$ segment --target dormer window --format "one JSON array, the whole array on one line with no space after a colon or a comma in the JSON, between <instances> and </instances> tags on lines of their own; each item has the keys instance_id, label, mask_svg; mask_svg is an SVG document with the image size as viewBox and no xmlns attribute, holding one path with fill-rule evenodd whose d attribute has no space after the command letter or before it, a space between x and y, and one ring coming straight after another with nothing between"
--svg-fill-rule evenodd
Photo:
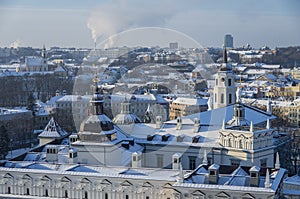
<instances>
[{"instance_id":1,"label":"dormer window","mask_svg":"<svg viewBox=\"0 0 300 199\"><path fill-rule=\"evenodd\" d=\"M209 173L209 175L215 175L215 170L210 170Z\"/></svg>"}]
</instances>

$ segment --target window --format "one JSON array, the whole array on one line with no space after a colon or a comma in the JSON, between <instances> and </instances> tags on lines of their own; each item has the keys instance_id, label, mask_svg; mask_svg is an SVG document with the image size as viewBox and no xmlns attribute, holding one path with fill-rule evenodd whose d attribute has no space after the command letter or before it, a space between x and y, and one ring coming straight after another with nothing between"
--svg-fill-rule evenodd
<instances>
[{"instance_id":1,"label":"window","mask_svg":"<svg viewBox=\"0 0 300 199\"><path fill-rule=\"evenodd\" d=\"M218 79L216 79L216 87L218 84Z\"/></svg>"},{"instance_id":2,"label":"window","mask_svg":"<svg viewBox=\"0 0 300 199\"><path fill-rule=\"evenodd\" d=\"M126 194L125 199L129 199L129 196L127 195Z\"/></svg>"},{"instance_id":3,"label":"window","mask_svg":"<svg viewBox=\"0 0 300 199\"><path fill-rule=\"evenodd\" d=\"M251 177L257 177L256 173L251 173Z\"/></svg>"},{"instance_id":4,"label":"window","mask_svg":"<svg viewBox=\"0 0 300 199\"><path fill-rule=\"evenodd\" d=\"M108 199L108 193L105 193L105 199Z\"/></svg>"},{"instance_id":5,"label":"window","mask_svg":"<svg viewBox=\"0 0 300 199\"><path fill-rule=\"evenodd\" d=\"M189 168L190 170L194 170L196 167L196 157L194 156L189 156Z\"/></svg>"},{"instance_id":6,"label":"window","mask_svg":"<svg viewBox=\"0 0 300 199\"><path fill-rule=\"evenodd\" d=\"M69 191L65 190L64 195L65 198L68 198L68 192Z\"/></svg>"},{"instance_id":7,"label":"window","mask_svg":"<svg viewBox=\"0 0 300 199\"><path fill-rule=\"evenodd\" d=\"M232 79L228 79L228 86L231 86L232 84Z\"/></svg>"},{"instance_id":8,"label":"window","mask_svg":"<svg viewBox=\"0 0 300 199\"><path fill-rule=\"evenodd\" d=\"M162 154L158 154L157 157L157 167L159 168L163 168L163 155Z\"/></svg>"},{"instance_id":9,"label":"window","mask_svg":"<svg viewBox=\"0 0 300 199\"><path fill-rule=\"evenodd\" d=\"M45 192L45 196L48 197L49 196L48 193L48 189L46 189Z\"/></svg>"},{"instance_id":10,"label":"window","mask_svg":"<svg viewBox=\"0 0 300 199\"><path fill-rule=\"evenodd\" d=\"M214 170L210 170L209 175L215 175L215 171Z\"/></svg>"},{"instance_id":11,"label":"window","mask_svg":"<svg viewBox=\"0 0 300 199\"><path fill-rule=\"evenodd\" d=\"M224 94L222 92L221 97L221 102L223 105L224 101Z\"/></svg>"},{"instance_id":12,"label":"window","mask_svg":"<svg viewBox=\"0 0 300 199\"><path fill-rule=\"evenodd\" d=\"M10 194L11 194L11 187L8 187L7 193Z\"/></svg>"},{"instance_id":13,"label":"window","mask_svg":"<svg viewBox=\"0 0 300 199\"><path fill-rule=\"evenodd\" d=\"M30 195L30 191L28 187L26 190L26 195Z\"/></svg>"},{"instance_id":14,"label":"window","mask_svg":"<svg viewBox=\"0 0 300 199\"><path fill-rule=\"evenodd\" d=\"M215 94L214 98L215 96L215 104L217 101L217 94Z\"/></svg>"},{"instance_id":15,"label":"window","mask_svg":"<svg viewBox=\"0 0 300 199\"><path fill-rule=\"evenodd\" d=\"M146 196L146 199L150 199L150 197L148 196Z\"/></svg>"},{"instance_id":16,"label":"window","mask_svg":"<svg viewBox=\"0 0 300 199\"><path fill-rule=\"evenodd\" d=\"M84 193L84 199L88 199L88 192L86 190Z\"/></svg>"},{"instance_id":17,"label":"window","mask_svg":"<svg viewBox=\"0 0 300 199\"><path fill-rule=\"evenodd\" d=\"M229 104L233 103L232 102L232 95L233 94L229 93Z\"/></svg>"},{"instance_id":18,"label":"window","mask_svg":"<svg viewBox=\"0 0 300 199\"><path fill-rule=\"evenodd\" d=\"M242 140L239 140L239 148L242 149L243 147L243 145Z\"/></svg>"},{"instance_id":19,"label":"window","mask_svg":"<svg viewBox=\"0 0 300 199\"><path fill-rule=\"evenodd\" d=\"M231 165L234 166L239 166L240 164L240 160L236 159L231 159Z\"/></svg>"},{"instance_id":20,"label":"window","mask_svg":"<svg viewBox=\"0 0 300 199\"><path fill-rule=\"evenodd\" d=\"M260 162L260 166L262 167L266 167L267 165L267 159L261 159Z\"/></svg>"},{"instance_id":21,"label":"window","mask_svg":"<svg viewBox=\"0 0 300 199\"><path fill-rule=\"evenodd\" d=\"M178 162L177 158L174 158L174 163L178 163Z\"/></svg>"}]
</instances>

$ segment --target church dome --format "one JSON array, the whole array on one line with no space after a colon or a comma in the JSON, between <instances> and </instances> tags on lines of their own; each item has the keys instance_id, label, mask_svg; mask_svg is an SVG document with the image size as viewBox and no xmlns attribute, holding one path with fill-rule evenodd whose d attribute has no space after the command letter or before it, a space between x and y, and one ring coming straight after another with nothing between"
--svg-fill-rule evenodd
<instances>
[{"instance_id":1,"label":"church dome","mask_svg":"<svg viewBox=\"0 0 300 199\"><path fill-rule=\"evenodd\" d=\"M117 115L116 116L113 120L114 123L118 125L128 125L136 123L141 123L141 120L134 114L130 112L130 103L126 98L125 101L121 103L121 113Z\"/></svg>"},{"instance_id":2,"label":"church dome","mask_svg":"<svg viewBox=\"0 0 300 199\"><path fill-rule=\"evenodd\" d=\"M117 115L113 120L114 123L118 125L127 125L137 123L141 123L141 120L134 114L123 114L121 113Z\"/></svg>"},{"instance_id":3,"label":"church dome","mask_svg":"<svg viewBox=\"0 0 300 199\"><path fill-rule=\"evenodd\" d=\"M112 121L105 115L91 115L81 123L80 128L80 132L100 133L103 131L110 131L114 129L114 127Z\"/></svg>"}]
</instances>

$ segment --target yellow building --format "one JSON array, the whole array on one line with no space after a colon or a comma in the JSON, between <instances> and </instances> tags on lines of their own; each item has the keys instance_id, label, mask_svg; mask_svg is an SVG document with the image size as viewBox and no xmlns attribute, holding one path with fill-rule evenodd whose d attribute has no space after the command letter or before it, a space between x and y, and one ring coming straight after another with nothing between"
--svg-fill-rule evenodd
<instances>
[{"instance_id":1,"label":"yellow building","mask_svg":"<svg viewBox=\"0 0 300 199\"><path fill-rule=\"evenodd\" d=\"M196 98L188 98L178 97L177 99L173 101L170 105L170 120L173 120L179 117L190 115L196 113L203 112L201 111L206 111L208 107L207 104L208 99Z\"/></svg>"}]
</instances>

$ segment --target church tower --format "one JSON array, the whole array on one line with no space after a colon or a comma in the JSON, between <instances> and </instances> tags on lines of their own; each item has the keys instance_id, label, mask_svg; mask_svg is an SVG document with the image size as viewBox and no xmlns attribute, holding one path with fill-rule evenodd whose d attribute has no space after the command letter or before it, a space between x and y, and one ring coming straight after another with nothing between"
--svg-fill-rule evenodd
<instances>
[{"instance_id":1,"label":"church tower","mask_svg":"<svg viewBox=\"0 0 300 199\"><path fill-rule=\"evenodd\" d=\"M231 69L231 65L227 63L227 55L226 48L224 48L223 57L224 62L219 70L215 76L214 98L214 109L218 108L225 107L236 102L236 94L235 77Z\"/></svg>"},{"instance_id":2,"label":"church tower","mask_svg":"<svg viewBox=\"0 0 300 199\"><path fill-rule=\"evenodd\" d=\"M45 45L44 44L41 55L42 57L42 65L40 70L43 71L48 71L47 57Z\"/></svg>"}]
</instances>

